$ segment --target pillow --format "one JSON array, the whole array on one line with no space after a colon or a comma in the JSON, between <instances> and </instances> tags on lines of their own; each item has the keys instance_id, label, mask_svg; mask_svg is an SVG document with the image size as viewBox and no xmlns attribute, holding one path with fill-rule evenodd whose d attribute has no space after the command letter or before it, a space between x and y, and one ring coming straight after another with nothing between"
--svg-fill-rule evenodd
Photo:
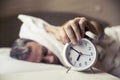
<instances>
[{"instance_id":1,"label":"pillow","mask_svg":"<svg viewBox=\"0 0 120 80\"><path fill-rule=\"evenodd\" d=\"M0 48L0 74L7 73L22 72L37 71L49 70L53 69L52 70L56 69L65 68L59 65L48 64L40 63L36 63L30 62L19 60L12 58L9 56L11 48Z\"/></svg>"}]
</instances>

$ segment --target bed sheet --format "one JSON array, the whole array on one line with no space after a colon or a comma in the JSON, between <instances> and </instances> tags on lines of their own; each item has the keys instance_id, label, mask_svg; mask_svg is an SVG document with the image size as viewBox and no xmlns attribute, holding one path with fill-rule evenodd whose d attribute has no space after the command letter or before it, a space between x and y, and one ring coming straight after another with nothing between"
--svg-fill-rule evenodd
<instances>
[{"instance_id":1,"label":"bed sheet","mask_svg":"<svg viewBox=\"0 0 120 80\"><path fill-rule=\"evenodd\" d=\"M67 73L66 74L67 69L65 67L58 65L47 64L39 63L35 63L23 61L14 59L9 56L9 55L11 48L0 48L0 80L41 80L39 79L47 80L89 80L87 79L92 80L118 80L120 79L116 77L104 72L97 69L95 69L95 73L87 72L78 72L71 70Z\"/></svg>"}]
</instances>

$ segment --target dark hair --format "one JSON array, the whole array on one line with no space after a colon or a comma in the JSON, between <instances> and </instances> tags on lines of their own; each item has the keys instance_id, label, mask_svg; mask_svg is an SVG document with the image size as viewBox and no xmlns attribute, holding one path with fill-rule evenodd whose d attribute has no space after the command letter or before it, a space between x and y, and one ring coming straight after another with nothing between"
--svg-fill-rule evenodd
<instances>
[{"instance_id":1,"label":"dark hair","mask_svg":"<svg viewBox=\"0 0 120 80\"><path fill-rule=\"evenodd\" d=\"M30 48L25 46L26 43L29 42L34 41L32 40L23 38L19 38L15 40L12 47L10 54L11 57L21 60L24 60L29 56Z\"/></svg>"}]
</instances>

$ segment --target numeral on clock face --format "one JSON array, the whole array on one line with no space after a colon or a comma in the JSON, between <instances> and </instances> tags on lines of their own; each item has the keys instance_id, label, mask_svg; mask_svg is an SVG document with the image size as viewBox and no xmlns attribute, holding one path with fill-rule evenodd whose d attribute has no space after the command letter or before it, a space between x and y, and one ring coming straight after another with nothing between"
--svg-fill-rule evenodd
<instances>
[{"instance_id":1,"label":"numeral on clock face","mask_svg":"<svg viewBox=\"0 0 120 80\"><path fill-rule=\"evenodd\" d=\"M87 65L87 62L85 60L85 65Z\"/></svg>"},{"instance_id":2,"label":"numeral on clock face","mask_svg":"<svg viewBox=\"0 0 120 80\"><path fill-rule=\"evenodd\" d=\"M80 68L82 65L80 62L79 64Z\"/></svg>"},{"instance_id":3,"label":"numeral on clock face","mask_svg":"<svg viewBox=\"0 0 120 80\"><path fill-rule=\"evenodd\" d=\"M91 61L91 58L89 58L89 61Z\"/></svg>"},{"instance_id":4,"label":"numeral on clock face","mask_svg":"<svg viewBox=\"0 0 120 80\"><path fill-rule=\"evenodd\" d=\"M72 58L70 56L69 60L72 61Z\"/></svg>"},{"instance_id":5,"label":"numeral on clock face","mask_svg":"<svg viewBox=\"0 0 120 80\"><path fill-rule=\"evenodd\" d=\"M92 56L93 54L91 51L90 55Z\"/></svg>"},{"instance_id":6,"label":"numeral on clock face","mask_svg":"<svg viewBox=\"0 0 120 80\"><path fill-rule=\"evenodd\" d=\"M82 39L77 45L68 44L70 45L66 48L66 52L64 53L66 53L65 57L66 63L69 64L67 65L72 67L70 68L80 71L87 69L93 65L94 65L97 55L96 57L96 50L94 46L90 41L86 39Z\"/></svg>"},{"instance_id":7,"label":"numeral on clock face","mask_svg":"<svg viewBox=\"0 0 120 80\"><path fill-rule=\"evenodd\" d=\"M74 65L76 65L76 61L74 61Z\"/></svg>"},{"instance_id":8,"label":"numeral on clock face","mask_svg":"<svg viewBox=\"0 0 120 80\"><path fill-rule=\"evenodd\" d=\"M89 47L89 52L91 49L91 47Z\"/></svg>"}]
</instances>

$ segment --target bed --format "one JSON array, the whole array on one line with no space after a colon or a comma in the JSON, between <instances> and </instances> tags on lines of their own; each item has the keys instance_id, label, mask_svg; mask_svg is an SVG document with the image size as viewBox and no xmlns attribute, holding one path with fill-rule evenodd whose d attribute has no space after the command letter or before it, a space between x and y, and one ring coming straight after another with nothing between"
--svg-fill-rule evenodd
<instances>
[{"instance_id":1,"label":"bed","mask_svg":"<svg viewBox=\"0 0 120 80\"><path fill-rule=\"evenodd\" d=\"M68 6L62 4L65 3L65 0L56 1L55 0L51 0L49 4L48 5L47 0L44 0L42 3L41 0L36 0L36 2L31 0L30 1L20 0L21 1L13 0L10 1L6 0L1 0L0 6L1 11L0 20L0 80L46 80L92 80L119 80L119 78L104 72L97 69L95 73L85 72L78 72L70 70L67 74L66 72L67 70L65 67L56 65L51 65L39 63L34 63L17 60L14 59L9 56L10 51L14 40L18 38L19 28L20 30L21 23L17 18L17 17L19 13L23 13L29 15L42 18L43 19L52 24L56 25L60 25L67 21L68 20L78 16L83 16L87 17L91 19L91 18L100 22L107 26L109 26L108 22L113 25L114 25L118 24L120 19L117 15L119 15L119 7L117 6L119 2L119 0L118 0L115 2L114 3L115 6L110 6L114 4L113 3L112 1L110 2L107 0L105 0L105 3L103 4L102 0L92 0L91 3L86 3L87 0L70 0L68 1L66 0L66 4L67 2ZM101 9L101 5L103 8L105 9ZM55 5L57 3L60 5ZM93 6L90 5L94 5L94 9ZM115 12L116 10L117 12L117 13ZM13 5L15 6L10 6ZM89 16L91 15L92 17ZM82 14L81 12L82 10ZM101 14L100 12L101 10Z\"/></svg>"},{"instance_id":2,"label":"bed","mask_svg":"<svg viewBox=\"0 0 120 80\"><path fill-rule=\"evenodd\" d=\"M93 74L91 71L85 72L78 72L71 70L67 73L66 74L67 69L64 67L59 65L55 65L39 63L40 64L36 63L28 62L14 59L9 56L9 55L11 48L3 47L5 48L0 48L0 80L34 80L32 79L37 80L41 80L39 79L46 80L82 80L80 79L85 80L89 80L87 79L92 80L118 80L120 79L114 76L97 69L94 69L95 72Z\"/></svg>"},{"instance_id":3,"label":"bed","mask_svg":"<svg viewBox=\"0 0 120 80\"><path fill-rule=\"evenodd\" d=\"M71 70L67 73L65 72L67 72L67 68L64 67L59 65L46 64L42 63L35 63L23 61L14 59L9 56L10 54L11 47L9 46L7 47L1 47L0 50L0 80L17 80L15 79L22 80L27 80L25 79L33 80L33 79L37 80L41 79L48 80L67 80L65 79L71 80L75 79L76 80L82 79L83 80L88 80L86 79L94 80L98 79L99 80L118 80L120 79L116 77L107 73L102 71L95 68L94 69L95 72L94 73L90 71L84 72L79 72ZM66 21L76 16L79 16L77 15L70 14L70 17L69 15L63 20L62 16L60 16L56 15L57 18L58 18L60 19L56 19L52 21L53 20L48 18L50 17L45 18L46 21L51 23L52 22L57 22L53 24L55 25L59 25L62 24ZM17 23L17 25L18 25L18 23L16 21L20 22L18 20L17 20L17 16L13 16L16 17L16 20L13 19L14 25ZM39 16L32 14L28 14L30 15L38 17L41 17ZM18 30L17 34L19 32L19 28L20 26L21 25L18 26L17 27L17 28ZM17 37L15 36L13 40L13 41L19 36L16 34L14 34L18 36ZM12 32L16 33L17 32L12 31ZM104 23L103 21L104 25L107 25ZM55 20L59 20L60 21L57 21ZM8 20L10 21L9 18ZM12 42L11 45L12 47ZM51 16L50 18L52 18ZM99 19L98 21L100 21ZM22 23L19 23L20 24L21 24ZM16 26L13 26L15 27L16 27ZM7 38L6 36L5 38ZM44 14L45 16L45 13ZM50 16L50 13L49 14ZM31 76L33 77L30 77Z\"/></svg>"}]
</instances>

